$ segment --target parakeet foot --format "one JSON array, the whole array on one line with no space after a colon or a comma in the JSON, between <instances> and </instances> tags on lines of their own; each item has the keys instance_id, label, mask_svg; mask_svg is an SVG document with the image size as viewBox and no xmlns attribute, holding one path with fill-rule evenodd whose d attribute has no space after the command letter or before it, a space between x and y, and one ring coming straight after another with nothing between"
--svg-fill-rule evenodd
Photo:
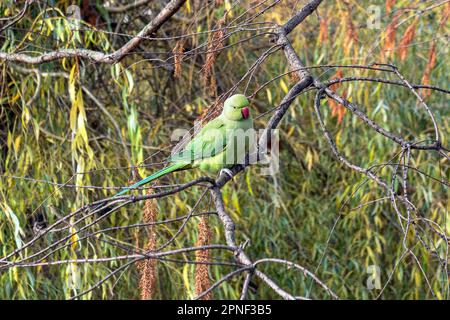
<instances>
[{"instance_id":1,"label":"parakeet foot","mask_svg":"<svg viewBox=\"0 0 450 320\"><path fill-rule=\"evenodd\" d=\"M226 168L224 168L220 170L219 176L223 173L224 173L230 177L231 180L233 178L233 174L232 171Z\"/></svg>"}]
</instances>

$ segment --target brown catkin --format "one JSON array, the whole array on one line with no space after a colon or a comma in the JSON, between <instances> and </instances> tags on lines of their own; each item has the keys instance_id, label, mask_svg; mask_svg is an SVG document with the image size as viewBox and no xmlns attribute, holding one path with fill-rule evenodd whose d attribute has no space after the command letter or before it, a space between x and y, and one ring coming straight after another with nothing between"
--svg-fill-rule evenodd
<instances>
[{"instance_id":1,"label":"brown catkin","mask_svg":"<svg viewBox=\"0 0 450 320\"><path fill-rule=\"evenodd\" d=\"M443 9L443 14L439 24L439 28L442 28L446 23L450 15L450 2L448 2L445 6L444 11Z\"/></svg>"},{"instance_id":2,"label":"brown catkin","mask_svg":"<svg viewBox=\"0 0 450 320\"><path fill-rule=\"evenodd\" d=\"M398 54L399 58L402 61L406 59L407 53L408 45L413 41L415 34L417 23L417 21L415 21L407 28L400 42L398 50Z\"/></svg>"},{"instance_id":3,"label":"brown catkin","mask_svg":"<svg viewBox=\"0 0 450 320\"><path fill-rule=\"evenodd\" d=\"M211 284L209 276L209 266L203 263L210 261L210 250L197 250L196 253L196 263L197 261L195 272L195 289L197 296L203 292L211 287ZM197 246L204 246L210 243L212 234L208 222L208 216L201 216L198 225L198 235ZM212 299L212 292L210 292L201 298L204 300L208 300Z\"/></svg>"},{"instance_id":4,"label":"brown catkin","mask_svg":"<svg viewBox=\"0 0 450 320\"><path fill-rule=\"evenodd\" d=\"M210 81L209 87L210 91L210 95L212 96L216 96L217 94L217 85L216 78L213 76L211 76Z\"/></svg>"},{"instance_id":5,"label":"brown catkin","mask_svg":"<svg viewBox=\"0 0 450 320\"><path fill-rule=\"evenodd\" d=\"M358 41L358 36L356 30L356 28L350 16L351 15L348 15L347 24L347 37L348 39L353 41L356 42Z\"/></svg>"},{"instance_id":6,"label":"brown catkin","mask_svg":"<svg viewBox=\"0 0 450 320\"><path fill-rule=\"evenodd\" d=\"M173 49L174 63L174 78L177 79L181 76L182 71L182 67L181 65L183 57L184 44L184 40L179 40L181 41L178 41Z\"/></svg>"},{"instance_id":7,"label":"brown catkin","mask_svg":"<svg viewBox=\"0 0 450 320\"><path fill-rule=\"evenodd\" d=\"M346 111L345 107L339 103L338 103L333 99L330 98L328 99L332 117L336 117L337 119L337 124L341 124ZM341 69L339 69L336 73L334 77L331 79L339 79L343 77L343 73ZM338 88L340 87L340 83L337 83L333 85L332 84L331 89L337 92ZM346 96L346 92L341 92L341 96L345 98Z\"/></svg>"},{"instance_id":8,"label":"brown catkin","mask_svg":"<svg viewBox=\"0 0 450 320\"><path fill-rule=\"evenodd\" d=\"M140 276L139 286L141 293L141 300L148 300L153 298L155 294L156 287L157 271L156 259L144 259L139 266ZM148 199L144 201L143 223L151 223L156 221L157 207L155 199ZM156 250L156 234L154 226L147 226L148 236L147 242L144 248L145 252L150 252ZM146 193L147 195L152 193L152 189L148 189Z\"/></svg>"},{"instance_id":9,"label":"brown catkin","mask_svg":"<svg viewBox=\"0 0 450 320\"><path fill-rule=\"evenodd\" d=\"M422 79L422 84L427 86L430 82L430 78L431 72L435 66L437 61L437 43L435 39L432 45L428 54L428 58L424 73ZM442 16L439 23L439 28L442 28L446 23L450 16L450 3L447 3L443 11ZM423 97L427 97L431 94L430 90L426 90L422 89L421 93Z\"/></svg>"},{"instance_id":10,"label":"brown catkin","mask_svg":"<svg viewBox=\"0 0 450 320\"><path fill-rule=\"evenodd\" d=\"M348 2L344 2L345 5L347 9L344 14L345 16L345 21L344 19L345 27L345 40L346 46L345 44L344 52L345 56L349 56L351 50L354 46L355 54L357 49L355 45L358 41L358 37L355 25L354 24L352 18L352 8Z\"/></svg>"},{"instance_id":11,"label":"brown catkin","mask_svg":"<svg viewBox=\"0 0 450 320\"><path fill-rule=\"evenodd\" d=\"M430 49L428 56L428 59L422 79L422 84L427 86L430 82L430 78L431 72L434 67L436 63L436 43L435 41ZM422 90L422 94L425 98L426 97L430 95L430 91L428 90Z\"/></svg>"},{"instance_id":12,"label":"brown catkin","mask_svg":"<svg viewBox=\"0 0 450 320\"><path fill-rule=\"evenodd\" d=\"M220 19L217 24L217 28L218 30L213 33L208 43L206 56L205 63L202 69L202 79L206 85L208 84L211 78L212 72L213 67L217 57L220 52L224 46L224 33L222 29L221 29L225 19Z\"/></svg>"},{"instance_id":13,"label":"brown catkin","mask_svg":"<svg viewBox=\"0 0 450 320\"><path fill-rule=\"evenodd\" d=\"M327 18L323 18L320 20L320 24L318 40L320 44L325 43L328 39L328 20Z\"/></svg>"},{"instance_id":14,"label":"brown catkin","mask_svg":"<svg viewBox=\"0 0 450 320\"><path fill-rule=\"evenodd\" d=\"M383 51L386 58L392 57L394 54L394 50L396 42L396 35L398 20L399 13L395 13L391 22L387 27L385 32L384 43Z\"/></svg>"},{"instance_id":15,"label":"brown catkin","mask_svg":"<svg viewBox=\"0 0 450 320\"><path fill-rule=\"evenodd\" d=\"M395 4L396 0L386 0L386 10L389 14L391 12Z\"/></svg>"}]
</instances>

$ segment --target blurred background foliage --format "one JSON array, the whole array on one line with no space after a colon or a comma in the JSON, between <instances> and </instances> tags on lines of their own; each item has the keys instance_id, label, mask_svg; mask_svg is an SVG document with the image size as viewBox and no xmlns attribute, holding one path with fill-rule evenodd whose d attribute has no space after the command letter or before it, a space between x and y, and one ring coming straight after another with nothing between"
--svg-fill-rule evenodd
<instances>
[{"instance_id":1,"label":"blurred background foliage","mask_svg":"<svg viewBox=\"0 0 450 320\"><path fill-rule=\"evenodd\" d=\"M32 239L40 225L47 225L85 204L112 195L114 190L70 187L61 185L116 187L128 185L133 165L142 177L161 167L174 143L171 138L175 129L189 129L197 119L214 108L217 97L237 83L261 54L273 45L271 30L262 27L285 23L306 1L280 1L253 21L271 24L250 24L235 30L228 30L207 78L204 70L207 59L206 45L217 33L206 32L224 24L241 22L269 6L269 1L254 9L255 1L190 1L154 35L162 39L143 41L132 54L113 66L72 58L34 66L0 62L0 169L0 249L2 257ZM250 241L246 251L252 259L267 257L287 258L311 270L343 299L374 299L380 294L383 299L449 298L449 286L446 268L421 245L411 246L419 261L402 256L403 235L386 191L336 161L323 137L313 110L314 92L307 92L297 98L280 125L280 171L274 176L261 175L261 166L251 166L223 188L225 207L236 222L238 242ZM374 62L393 62L411 83L435 85L448 89L448 60L449 3L422 12L439 1L349 1L327 1L289 36L298 54L307 66L366 64ZM0 34L0 52L40 53L65 48L85 48L106 52L119 48L149 22L163 6L162 0L125 12L115 13L106 9L119 1L48 1L33 2L21 20ZM0 272L0 299L64 299L87 289L123 263L115 261L106 263L71 264L26 268L12 268ZM414 142L433 138L432 122L411 92L403 87L367 82L347 82L335 87L338 93L361 106L370 117L387 129ZM339 148L352 162L365 167L397 161L401 148L370 129L341 106L329 101L323 101L322 112ZM449 164L435 153L412 150L410 164L433 178L410 170L410 200L445 233L450 232L448 189L437 180L449 180ZM101 233L56 252L43 261L91 257L98 258L123 255L146 242L146 230L131 228ZM195 294L195 265L158 260L154 299L194 298ZM86 299L136 299L140 296L138 267L131 266L82 297ZM302 273L276 264L260 264L261 268L286 290L317 299L330 297ZM259 116L255 127L262 128L295 79L286 75L271 82L252 98L253 114ZM239 84L238 91L251 95L266 82L289 71L284 55L279 50L267 58L257 69L250 81ZM157 200L156 221L187 214L203 191L202 187L194 187L170 197ZM115 212L89 229L93 231L115 226L125 226L142 222L143 203L135 203ZM422 91L440 126L444 146L449 144L449 119L448 96L440 92ZM320 68L312 70L313 75L324 81L337 77L366 76L397 80L395 74L348 68ZM198 238L198 217L193 217L169 249L193 246ZM244 278L241 274L214 290L214 299L238 299ZM155 226L156 241L159 246L173 236L181 222ZM17 15L23 7L23 1L3 0L0 4L0 17ZM181 172L160 179L160 185L186 182L202 174L198 172ZM380 267L382 290L366 288L368 266ZM273 291L256 280L251 285L250 298L278 298ZM210 215L211 243L223 243L223 229L215 215ZM29 256L52 243L57 234L50 233L22 253L21 258ZM226 266L210 266L211 283L234 269ZM436 251L446 259L447 243L435 235L429 235ZM94 220L91 216L75 228L66 229L60 236L82 237L78 229ZM231 253L211 250L211 261L234 261ZM378 173L389 182L392 178L394 166L379 166ZM380 14L380 29L369 28L366 24L378 9ZM200 212L213 210L207 196L198 208ZM178 259L194 259L194 253L186 253ZM412 231L410 243L416 243ZM72 18L79 13L80 20Z\"/></svg>"}]
</instances>

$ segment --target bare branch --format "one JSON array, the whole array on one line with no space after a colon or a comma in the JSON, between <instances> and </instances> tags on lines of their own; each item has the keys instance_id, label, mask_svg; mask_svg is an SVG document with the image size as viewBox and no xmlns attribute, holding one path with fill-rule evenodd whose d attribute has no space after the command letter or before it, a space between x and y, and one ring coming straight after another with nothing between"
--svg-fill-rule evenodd
<instances>
[{"instance_id":1,"label":"bare branch","mask_svg":"<svg viewBox=\"0 0 450 320\"><path fill-rule=\"evenodd\" d=\"M30 56L26 54L18 53L10 53L0 52L0 59L9 62L14 62L30 64L40 64L65 58L71 58L75 57L87 59L94 62L112 64L119 62L142 42L147 37L153 34L180 9L187 0L171 0L150 23L145 26L140 32L123 46L114 52L107 54L102 52L85 49L63 49L51 52L44 53L37 56Z\"/></svg>"}]
</instances>

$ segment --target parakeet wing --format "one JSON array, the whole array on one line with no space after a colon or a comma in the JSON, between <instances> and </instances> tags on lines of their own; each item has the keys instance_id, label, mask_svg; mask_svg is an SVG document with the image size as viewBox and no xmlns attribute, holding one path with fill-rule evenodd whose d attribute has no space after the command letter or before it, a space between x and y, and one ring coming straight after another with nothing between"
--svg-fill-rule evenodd
<instances>
[{"instance_id":1,"label":"parakeet wing","mask_svg":"<svg viewBox=\"0 0 450 320\"><path fill-rule=\"evenodd\" d=\"M226 131L225 125L222 119L218 117L205 125L197 134L185 147L183 150L173 155L170 159L171 162L190 162L204 158L212 157L225 150L227 142Z\"/></svg>"}]
</instances>

